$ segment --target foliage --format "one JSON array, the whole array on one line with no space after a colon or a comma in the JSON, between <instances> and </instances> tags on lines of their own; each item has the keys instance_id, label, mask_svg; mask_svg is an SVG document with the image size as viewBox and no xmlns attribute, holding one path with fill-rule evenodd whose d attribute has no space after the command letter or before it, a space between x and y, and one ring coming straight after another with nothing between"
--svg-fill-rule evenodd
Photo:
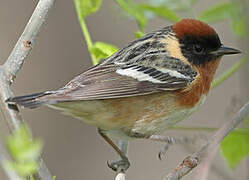
<instances>
[{"instance_id":1,"label":"foliage","mask_svg":"<svg viewBox=\"0 0 249 180\"><path fill-rule=\"evenodd\" d=\"M227 3L222 3L209 8L205 11L200 14L199 19L208 23L218 22L221 21L226 20L230 20L231 22L231 27L234 33L239 36L244 36L246 35L245 24L245 19L244 19L241 5L235 2L225 2Z\"/></svg>"},{"instance_id":2,"label":"foliage","mask_svg":"<svg viewBox=\"0 0 249 180\"><path fill-rule=\"evenodd\" d=\"M180 20L180 18L175 12L164 5L154 5L146 3L136 3L131 0L116 0L116 1L120 6L123 10L136 20L137 23L139 28L139 31L135 32L135 37L142 37L139 35L144 34L145 25L146 26L150 16L148 16L148 14L152 14L154 16L159 17L172 22L176 22Z\"/></svg>"},{"instance_id":3,"label":"foliage","mask_svg":"<svg viewBox=\"0 0 249 180\"><path fill-rule=\"evenodd\" d=\"M136 31L134 34L136 38L140 38L145 35L145 33L141 31Z\"/></svg>"},{"instance_id":4,"label":"foliage","mask_svg":"<svg viewBox=\"0 0 249 180\"><path fill-rule=\"evenodd\" d=\"M118 49L118 48L113 45L102 42L97 42L91 47L90 51L96 58L97 61L93 61L93 63L95 66L98 62L100 60L110 56L115 53Z\"/></svg>"},{"instance_id":5,"label":"foliage","mask_svg":"<svg viewBox=\"0 0 249 180\"><path fill-rule=\"evenodd\" d=\"M80 10L81 19L82 18L84 18L90 15L91 14L96 12L100 8L102 1L103 0L76 0L75 3L76 3Z\"/></svg>"},{"instance_id":6,"label":"foliage","mask_svg":"<svg viewBox=\"0 0 249 180\"><path fill-rule=\"evenodd\" d=\"M167 5L168 8L175 12L178 12L189 11L190 9L198 0L149 0L149 3L153 5L162 6Z\"/></svg>"},{"instance_id":7,"label":"foliage","mask_svg":"<svg viewBox=\"0 0 249 180\"><path fill-rule=\"evenodd\" d=\"M19 129L18 129L11 135L6 138L6 146L9 153L13 160L11 161L6 162L7 169L8 168L10 168L16 172L23 178L24 178L35 173L37 170L39 166L39 159L41 152L42 148L42 144L40 140L36 139L32 139L31 135L28 129L25 125L20 125Z\"/></svg>"},{"instance_id":8,"label":"foliage","mask_svg":"<svg viewBox=\"0 0 249 180\"><path fill-rule=\"evenodd\" d=\"M236 12L237 10L236 4L231 2L227 2L225 3L224 3L217 5L214 6L201 13L199 17L200 19L201 20L209 23L214 22L225 20L230 18L232 14Z\"/></svg>"},{"instance_id":9,"label":"foliage","mask_svg":"<svg viewBox=\"0 0 249 180\"><path fill-rule=\"evenodd\" d=\"M116 0L116 1L124 11L134 18L137 22L140 30L143 31L144 31L144 29L147 24L147 18L146 18L142 8L138 5L136 4L131 0Z\"/></svg>"},{"instance_id":10,"label":"foliage","mask_svg":"<svg viewBox=\"0 0 249 180\"><path fill-rule=\"evenodd\" d=\"M193 6L199 1L197 0L148 0L142 3L137 3L132 0L114 0L119 6L128 16L135 20L138 26L138 30L136 30L134 34L136 38L140 38L145 34L145 30L149 20L158 17L168 21L175 22L180 20L180 16L177 13L184 12L191 17L195 17L208 23L217 23L223 21L229 21L231 25L231 29L235 36L244 37L248 35L247 30L246 32L245 18L243 14L241 5L236 1L230 1L223 3L218 3L202 12L197 17L193 11ZM111 55L117 51L117 48L113 45L101 42L92 43L84 18L89 15L96 12L99 8L102 2L101 0L74 0L75 2L76 9L83 33L86 40L93 64L97 64L98 61ZM248 155L248 146L249 142L248 135L242 134L239 135L234 132L225 139L221 146L221 151L224 157L227 161L230 167L235 167L241 159ZM237 63L214 81L212 88L216 87L227 79L247 62L249 56L245 56ZM241 152L236 150L233 144L235 144L243 150L242 154Z\"/></svg>"},{"instance_id":11,"label":"foliage","mask_svg":"<svg viewBox=\"0 0 249 180\"><path fill-rule=\"evenodd\" d=\"M235 131L231 132L223 141L221 144L221 146L220 150L228 164L231 168L235 168L239 163L240 161L249 155L249 129L245 129L247 130L239 133Z\"/></svg>"},{"instance_id":12,"label":"foliage","mask_svg":"<svg viewBox=\"0 0 249 180\"><path fill-rule=\"evenodd\" d=\"M175 12L171 10L166 6L165 5L159 6L154 6L147 4L142 4L139 6L144 12L148 11L154 13L154 15L155 15L164 19L167 20L174 22L176 22L180 20L180 18Z\"/></svg>"}]
</instances>

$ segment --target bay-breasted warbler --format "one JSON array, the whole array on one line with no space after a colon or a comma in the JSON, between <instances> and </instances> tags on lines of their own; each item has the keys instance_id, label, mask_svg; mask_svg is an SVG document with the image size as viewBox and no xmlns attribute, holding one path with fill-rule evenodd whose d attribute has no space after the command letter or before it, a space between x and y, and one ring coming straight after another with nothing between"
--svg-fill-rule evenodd
<instances>
[{"instance_id":1,"label":"bay-breasted warbler","mask_svg":"<svg viewBox=\"0 0 249 180\"><path fill-rule=\"evenodd\" d=\"M208 92L217 68L223 55L240 53L240 51L232 48L225 47L220 41L218 35L212 27L200 21L191 19L184 19L171 26L168 26L147 34L141 38L133 41L103 61L76 77L63 87L57 90L44 92L25 96L12 97L7 100L8 103L17 104L23 107L33 108L45 105L60 110L64 113L72 116L98 128L100 133L108 143L112 145L122 158L123 162L129 163L126 157L110 139L109 137L119 139L146 138L152 135L159 134L165 131L169 127L191 115L204 100ZM109 165L114 169L116 164Z\"/></svg>"}]
</instances>

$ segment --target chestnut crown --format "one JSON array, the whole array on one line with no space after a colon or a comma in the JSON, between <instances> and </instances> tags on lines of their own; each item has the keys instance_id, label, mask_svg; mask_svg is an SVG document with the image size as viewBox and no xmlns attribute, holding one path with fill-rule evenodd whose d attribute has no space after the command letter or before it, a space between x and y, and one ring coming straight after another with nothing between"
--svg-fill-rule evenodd
<instances>
[{"instance_id":1,"label":"chestnut crown","mask_svg":"<svg viewBox=\"0 0 249 180\"><path fill-rule=\"evenodd\" d=\"M172 28L177 38L178 38L181 49L182 54L187 58L189 62L193 63L195 65L201 65L213 60L215 60L220 57L227 54L235 54L240 53L240 51L235 49L226 47L221 44L219 37L215 30L207 24L198 20L190 19L183 19L172 26Z\"/></svg>"}]
</instances>

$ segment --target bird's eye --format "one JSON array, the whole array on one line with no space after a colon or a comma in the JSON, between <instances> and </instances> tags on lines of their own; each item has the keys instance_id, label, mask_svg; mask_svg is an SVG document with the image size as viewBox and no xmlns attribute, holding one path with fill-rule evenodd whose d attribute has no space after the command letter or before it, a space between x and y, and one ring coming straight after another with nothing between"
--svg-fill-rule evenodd
<instances>
[{"instance_id":1,"label":"bird's eye","mask_svg":"<svg viewBox=\"0 0 249 180\"><path fill-rule=\"evenodd\" d=\"M204 50L204 49L201 45L197 44L195 45L194 45L193 49L196 54L202 54Z\"/></svg>"}]
</instances>

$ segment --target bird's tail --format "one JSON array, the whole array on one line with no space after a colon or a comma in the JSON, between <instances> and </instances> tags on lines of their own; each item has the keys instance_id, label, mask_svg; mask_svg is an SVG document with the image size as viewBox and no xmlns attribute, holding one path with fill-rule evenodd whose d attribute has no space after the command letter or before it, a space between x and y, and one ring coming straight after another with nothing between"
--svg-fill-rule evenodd
<instances>
[{"instance_id":1,"label":"bird's tail","mask_svg":"<svg viewBox=\"0 0 249 180\"><path fill-rule=\"evenodd\" d=\"M45 91L47 92L43 92L29 95L21 96L11 97L6 100L7 103L10 104L20 105L21 107L30 108L35 108L45 104L50 104L51 102L45 98L43 97L53 94L53 91Z\"/></svg>"}]
</instances>

